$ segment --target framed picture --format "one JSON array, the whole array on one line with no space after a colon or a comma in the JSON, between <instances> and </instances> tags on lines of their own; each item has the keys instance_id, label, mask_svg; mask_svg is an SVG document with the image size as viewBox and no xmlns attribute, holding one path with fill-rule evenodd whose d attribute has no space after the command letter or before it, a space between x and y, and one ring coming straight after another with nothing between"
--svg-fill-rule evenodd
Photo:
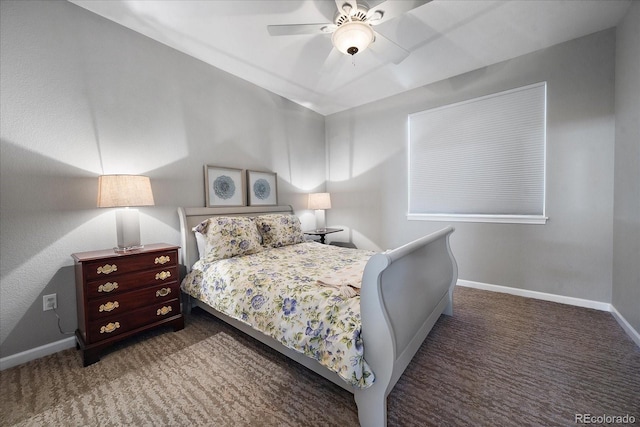
<instances>
[{"instance_id":1,"label":"framed picture","mask_svg":"<svg viewBox=\"0 0 640 427\"><path fill-rule=\"evenodd\" d=\"M249 196L248 203L249 206L267 205L277 205L277 174L269 172L260 172L248 170L247 172L248 192Z\"/></svg>"},{"instance_id":2,"label":"framed picture","mask_svg":"<svg viewBox=\"0 0 640 427\"><path fill-rule=\"evenodd\" d=\"M246 206L246 190L244 170L217 166L205 165L204 171L205 173L205 185L206 207L237 206Z\"/></svg>"}]
</instances>

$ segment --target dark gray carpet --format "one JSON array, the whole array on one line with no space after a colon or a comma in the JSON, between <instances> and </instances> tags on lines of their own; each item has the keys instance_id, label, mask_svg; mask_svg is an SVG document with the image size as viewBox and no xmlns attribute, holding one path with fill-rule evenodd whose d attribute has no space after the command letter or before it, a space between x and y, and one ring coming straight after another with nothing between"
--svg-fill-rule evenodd
<instances>
[{"instance_id":1,"label":"dark gray carpet","mask_svg":"<svg viewBox=\"0 0 640 427\"><path fill-rule=\"evenodd\" d=\"M186 329L175 333L167 329L149 332L120 343L104 354L100 362L83 369L80 354L71 349L1 372L0 425L155 426L356 426L357 414L352 395L203 312L195 309L186 319ZM640 425L640 349L631 341L609 313L459 287L454 294L455 317L442 316L388 399L389 426L531 425L548 426L575 425L575 414L608 415L632 415Z\"/></svg>"}]
</instances>

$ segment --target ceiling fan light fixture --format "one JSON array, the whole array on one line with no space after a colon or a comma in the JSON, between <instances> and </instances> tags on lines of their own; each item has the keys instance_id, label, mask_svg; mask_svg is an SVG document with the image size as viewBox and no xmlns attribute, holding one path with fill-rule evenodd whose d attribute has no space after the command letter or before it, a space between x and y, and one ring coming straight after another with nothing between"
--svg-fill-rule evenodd
<instances>
[{"instance_id":1,"label":"ceiling fan light fixture","mask_svg":"<svg viewBox=\"0 0 640 427\"><path fill-rule=\"evenodd\" d=\"M353 55L366 49L374 40L375 34L372 28L366 23L355 21L351 21L340 25L334 32L332 36L332 42L337 49L344 54L348 54Z\"/></svg>"}]
</instances>

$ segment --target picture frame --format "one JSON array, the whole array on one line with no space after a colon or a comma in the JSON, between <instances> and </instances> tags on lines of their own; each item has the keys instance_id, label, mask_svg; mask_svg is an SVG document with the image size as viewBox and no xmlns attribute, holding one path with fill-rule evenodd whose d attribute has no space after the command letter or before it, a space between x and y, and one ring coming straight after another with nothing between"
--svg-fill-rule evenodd
<instances>
[{"instance_id":1,"label":"picture frame","mask_svg":"<svg viewBox=\"0 0 640 427\"><path fill-rule=\"evenodd\" d=\"M247 179L248 201L248 206L256 206L277 205L277 174L272 172L264 172L247 170Z\"/></svg>"},{"instance_id":2,"label":"picture frame","mask_svg":"<svg viewBox=\"0 0 640 427\"><path fill-rule=\"evenodd\" d=\"M211 165L204 165L205 185L205 207L240 206L246 206L246 191L245 174L243 169L230 168Z\"/></svg>"}]
</instances>

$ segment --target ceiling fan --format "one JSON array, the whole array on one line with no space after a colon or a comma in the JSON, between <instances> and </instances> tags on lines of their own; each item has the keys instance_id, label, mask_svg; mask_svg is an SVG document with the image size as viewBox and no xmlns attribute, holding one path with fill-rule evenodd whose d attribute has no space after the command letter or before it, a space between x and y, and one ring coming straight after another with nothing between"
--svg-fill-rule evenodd
<instances>
[{"instance_id":1,"label":"ceiling fan","mask_svg":"<svg viewBox=\"0 0 640 427\"><path fill-rule=\"evenodd\" d=\"M314 34L332 34L332 42L334 47L343 54L354 55L369 48L393 63L398 64L408 56L409 52L374 30L373 26L383 23L426 3L431 0L394 0L380 1L370 0L366 3L361 0L335 0L337 9L333 23L307 24L273 25L266 26L270 35L275 36Z\"/></svg>"}]
</instances>

